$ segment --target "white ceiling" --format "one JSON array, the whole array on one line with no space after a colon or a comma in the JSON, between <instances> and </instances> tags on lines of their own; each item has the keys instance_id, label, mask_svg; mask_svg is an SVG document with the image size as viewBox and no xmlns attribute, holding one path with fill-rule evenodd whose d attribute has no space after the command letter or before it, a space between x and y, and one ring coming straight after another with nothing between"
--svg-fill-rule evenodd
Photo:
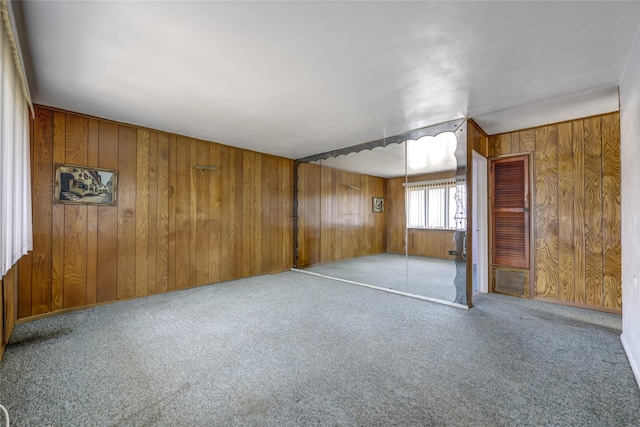
<instances>
[{"instance_id":1,"label":"white ceiling","mask_svg":"<svg viewBox=\"0 0 640 427\"><path fill-rule=\"evenodd\" d=\"M490 134L617 109L617 88L640 18L640 2L142 2L86 2L30 1L13 5L18 24L22 23L21 42L33 99L37 103L292 158L297 158L406 132L413 129L464 117L474 117Z\"/></svg>"}]
</instances>

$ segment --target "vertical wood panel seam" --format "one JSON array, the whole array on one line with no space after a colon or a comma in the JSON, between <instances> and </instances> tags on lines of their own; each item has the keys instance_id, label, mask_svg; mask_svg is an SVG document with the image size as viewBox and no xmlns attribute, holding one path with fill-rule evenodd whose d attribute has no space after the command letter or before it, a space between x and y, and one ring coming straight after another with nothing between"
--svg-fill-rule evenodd
<instances>
[{"instance_id":1,"label":"vertical wood panel seam","mask_svg":"<svg viewBox=\"0 0 640 427\"><path fill-rule=\"evenodd\" d=\"M86 216L85 239L85 249L84 253L85 257L84 268L84 302L83 306L87 304L88 288L88 273L89 275L88 266L88 257L90 256L88 252L89 248L89 211L90 207L88 205L85 209L84 215ZM85 163L87 165L89 164L90 136L90 119L87 118L85 121L86 125L86 144L85 148L86 152Z\"/></svg>"},{"instance_id":2,"label":"vertical wood panel seam","mask_svg":"<svg viewBox=\"0 0 640 427\"><path fill-rule=\"evenodd\" d=\"M119 248L120 246L117 241L120 235L120 229L119 212L117 211L115 212L116 218L116 247L116 255L115 262L116 266L115 287L115 299L117 302L118 298L119 265L120 265L119 258ZM120 132L121 126L117 124L117 131L116 142L114 142L118 144L118 155L115 160L118 166L118 169L120 169ZM116 198L118 198L118 194L116 192ZM119 187L119 184L116 180L116 183Z\"/></svg>"},{"instance_id":3,"label":"vertical wood panel seam","mask_svg":"<svg viewBox=\"0 0 640 427\"><path fill-rule=\"evenodd\" d=\"M99 234L100 226L100 219L99 210L96 206L96 224L95 222L96 230L96 251L95 255L96 259L95 284L95 302L97 303L99 300L98 292L99 286L98 282L99 280L98 274L99 268L98 249L100 246L100 232ZM97 160L97 167L100 167L101 163L100 162L100 120L97 123Z\"/></svg>"},{"instance_id":4,"label":"vertical wood panel seam","mask_svg":"<svg viewBox=\"0 0 640 427\"><path fill-rule=\"evenodd\" d=\"M34 170L36 170L35 165L34 147L35 145L36 117L30 120L29 126L30 128L30 160L32 175ZM33 264L33 257L30 267L31 280L29 284L29 302L30 307L29 314L32 314L33 288L33 273L34 269ZM51 138L52 142L51 147L53 159L53 114L52 116L52 136ZM51 294L51 268L50 266L49 277L49 284L50 296ZM51 230L53 223L53 206L51 212L51 223L49 229ZM51 243L49 246L49 259L51 259L52 245ZM49 306L48 311L50 311L50 305L51 297L49 297ZM31 184L32 193L33 195L33 180ZM18 310L20 306L20 302L18 302ZM52 185L54 183L52 177ZM32 203L32 210L33 208L33 201ZM19 318L19 311L18 316Z\"/></svg>"},{"instance_id":5,"label":"vertical wood panel seam","mask_svg":"<svg viewBox=\"0 0 640 427\"><path fill-rule=\"evenodd\" d=\"M557 290L556 299L560 300L561 289L560 276L560 272L561 264L560 266L561 251L560 244L561 240L560 231L560 207L559 209L560 201L559 197L560 189L559 181L560 173L559 167L560 161L559 157L560 155L559 145L560 147L560 129L559 125L556 125L557 138L556 143L556 161L555 178L556 182L555 213L557 225L558 250L556 259L557 263L556 269L557 271L556 286Z\"/></svg>"},{"instance_id":6,"label":"vertical wood panel seam","mask_svg":"<svg viewBox=\"0 0 640 427\"><path fill-rule=\"evenodd\" d=\"M49 255L51 259L51 271L49 272L51 279L51 285L49 289L48 312L53 311L53 250L54 245L53 242L54 217L55 205L53 201L53 194L48 202L52 204L52 218L49 229L51 240L51 245L49 249ZM51 128L52 136L51 138L52 142L52 153L51 157L53 173L55 174L55 121L55 114L52 114L52 130ZM31 288L32 300L33 298L33 282ZM35 156L33 156L31 161L35 162ZM54 176L53 183L55 189L55 175ZM32 145L32 155L35 150ZM35 118L34 120L34 134L35 132ZM32 264L32 276L34 268ZM34 146L35 144L35 134L34 136ZM33 314L33 310L32 308L31 314Z\"/></svg>"},{"instance_id":7,"label":"vertical wood panel seam","mask_svg":"<svg viewBox=\"0 0 640 427\"><path fill-rule=\"evenodd\" d=\"M602 307L606 306L605 301L605 239L606 235L605 231L604 208L604 199L605 195L604 174L603 154L604 148L604 134L605 132L602 119L601 118L600 135L600 183L600 212L602 213L600 218L601 242L601 276L600 285L601 297L600 302Z\"/></svg>"}]
</instances>

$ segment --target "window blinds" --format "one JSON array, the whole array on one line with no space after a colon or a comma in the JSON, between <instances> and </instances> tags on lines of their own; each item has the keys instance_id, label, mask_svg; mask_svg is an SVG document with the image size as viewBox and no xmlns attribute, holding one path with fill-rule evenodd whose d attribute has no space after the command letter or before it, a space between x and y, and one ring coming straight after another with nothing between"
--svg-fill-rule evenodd
<instances>
[{"instance_id":1,"label":"window blinds","mask_svg":"<svg viewBox=\"0 0 640 427\"><path fill-rule=\"evenodd\" d=\"M0 167L0 276L4 276L15 263L32 248L31 178L30 167L29 105L25 95L22 69L17 69L16 51L5 1L0 2L2 18L0 22Z\"/></svg>"},{"instance_id":2,"label":"window blinds","mask_svg":"<svg viewBox=\"0 0 640 427\"><path fill-rule=\"evenodd\" d=\"M466 218L464 203L458 203L458 200L466 200L466 190L464 180L448 179L444 180L427 181L405 184L406 198L407 228L450 229L455 229L462 224L459 219Z\"/></svg>"}]
</instances>

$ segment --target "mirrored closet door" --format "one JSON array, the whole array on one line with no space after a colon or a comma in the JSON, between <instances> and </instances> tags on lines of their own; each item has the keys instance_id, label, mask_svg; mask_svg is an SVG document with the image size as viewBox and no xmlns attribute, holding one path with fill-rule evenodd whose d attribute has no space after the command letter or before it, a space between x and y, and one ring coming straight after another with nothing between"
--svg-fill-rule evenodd
<instances>
[{"instance_id":1,"label":"mirrored closet door","mask_svg":"<svg viewBox=\"0 0 640 427\"><path fill-rule=\"evenodd\" d=\"M297 162L297 223L296 242L297 268L317 274L366 285L441 301L466 305L466 146L466 121L460 120L411 132L395 137L308 157Z\"/></svg>"}]
</instances>

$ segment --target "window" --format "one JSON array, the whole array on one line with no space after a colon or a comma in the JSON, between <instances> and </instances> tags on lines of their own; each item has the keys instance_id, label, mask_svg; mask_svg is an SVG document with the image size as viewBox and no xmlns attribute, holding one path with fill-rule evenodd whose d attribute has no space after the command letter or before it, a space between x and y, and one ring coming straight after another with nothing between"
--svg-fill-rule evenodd
<instances>
[{"instance_id":1,"label":"window","mask_svg":"<svg viewBox=\"0 0 640 427\"><path fill-rule=\"evenodd\" d=\"M449 180L419 182L406 184L406 200L407 228L440 229L466 229L466 186L464 180L449 179Z\"/></svg>"}]
</instances>

